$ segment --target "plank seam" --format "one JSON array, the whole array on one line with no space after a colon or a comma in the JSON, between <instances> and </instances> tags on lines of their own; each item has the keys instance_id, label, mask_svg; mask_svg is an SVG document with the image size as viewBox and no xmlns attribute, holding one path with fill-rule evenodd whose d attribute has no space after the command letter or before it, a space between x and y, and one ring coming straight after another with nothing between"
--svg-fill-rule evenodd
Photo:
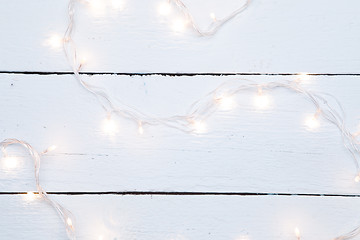
<instances>
[{"instance_id":1,"label":"plank seam","mask_svg":"<svg viewBox=\"0 0 360 240\"><path fill-rule=\"evenodd\" d=\"M207 73L209 72L204 73L200 72L187 72L182 73L172 72L146 72L140 73L118 72L80 72L81 75L114 75L137 76L149 76L153 75L168 76L296 76L302 73L273 73L251 72L215 72ZM72 75L75 73L68 71L57 71L53 72L47 71L0 71L0 74L11 74L34 75ZM312 76L360 76L360 73L306 73L307 75Z\"/></svg>"},{"instance_id":2,"label":"plank seam","mask_svg":"<svg viewBox=\"0 0 360 240\"><path fill-rule=\"evenodd\" d=\"M54 195L160 195L195 196L285 196L316 197L338 197L355 198L359 198L360 196L359 194L331 194L309 193L278 193L274 192L270 193L264 192L208 192L177 192L155 191L118 191L86 192L58 192L54 191L52 192L47 192L47 194ZM27 194L27 192L0 192L0 195L14 195ZM38 191L33 193L38 194Z\"/></svg>"}]
</instances>

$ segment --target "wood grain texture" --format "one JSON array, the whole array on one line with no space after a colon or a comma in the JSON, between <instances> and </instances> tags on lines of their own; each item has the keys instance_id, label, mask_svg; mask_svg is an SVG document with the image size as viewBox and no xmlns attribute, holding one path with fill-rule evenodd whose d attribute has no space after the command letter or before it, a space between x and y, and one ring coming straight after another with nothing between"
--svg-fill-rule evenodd
<instances>
[{"instance_id":1,"label":"wood grain texture","mask_svg":"<svg viewBox=\"0 0 360 240\"><path fill-rule=\"evenodd\" d=\"M94 97L89 94L70 76L51 76L2 74L0 84L0 107L5 115L0 120L1 138L12 137L26 140L40 151L53 144L58 146L57 150L43 158L41 178L46 191L77 191L81 192L106 191L174 191L303 193L358 194L359 187L353 180L355 173L355 165L343 146L338 129L323 121L317 132L308 132L303 124L306 116L315 112L314 108L304 97L285 90L278 90L268 93L272 100L271 109L258 112L253 106L254 92L245 92L237 98L238 106L234 111L217 113L208 120L208 133L201 135L188 135L178 131L156 126L145 127L143 136L138 134L136 125L116 117L119 130L116 136L109 137L102 132L101 125L106 116ZM166 116L185 113L192 102L224 82L242 78L237 76L221 77L192 77L136 76L96 75L86 76L86 80L105 89L116 103L124 102L154 116ZM360 85L358 77L330 77L318 76L310 79L304 86L315 91L326 92L333 95L341 102L346 113L348 128L354 132L358 130L360 119L358 110ZM19 161L19 167L14 170L1 169L0 191L25 191L34 190L33 163L24 155ZM275 76L255 76L246 78L259 83L292 78ZM22 154L14 147L13 153Z\"/></svg>"},{"instance_id":2,"label":"wood grain texture","mask_svg":"<svg viewBox=\"0 0 360 240\"><path fill-rule=\"evenodd\" d=\"M282 240L295 239L294 232L295 227L299 228L304 239L332 239L336 236L352 229L359 223L359 201L355 198L291 197L280 197L272 196L260 197L218 196L214 197L204 196L51 196L62 203L72 211L76 217L77 235L79 240L99 240L99 236L103 236L103 239L140 239L152 239L156 240L173 239L193 239L244 240L257 239ZM0 219L0 239L17 239L38 240L53 239L66 240L66 234L61 222L53 210L43 201L26 202L21 195L13 196L0 196L0 208L2 215Z\"/></svg>"},{"instance_id":3,"label":"wood grain texture","mask_svg":"<svg viewBox=\"0 0 360 240\"><path fill-rule=\"evenodd\" d=\"M135 124L116 118L120 131L114 136L106 136L101 126L106 114L93 96L85 91L74 79L61 48L51 48L47 41L54 34L63 34L67 24L67 1L25 0L10 1L0 0L0 97L0 139L15 138L26 140L41 152L54 143L58 148L43 158L40 177L44 190L52 192L51 196L75 214L78 240L149 240L206 240L284 240L295 239L294 228L299 226L303 239L331 239L354 228L359 225L359 185L354 182L355 166L349 154L343 146L338 129L323 121L317 131L309 132L304 126L304 118L315 111L314 107L302 96L283 90L271 91L271 107L263 111L256 110L253 105L254 91L245 92L237 97L237 108L231 111L218 111L207 121L208 133L199 135L188 135L175 130L157 126L145 126L143 135L139 135ZM237 81L244 82L244 78L260 83L297 78L297 76L279 76L283 73L311 72L320 74L303 83L306 88L331 94L340 101L346 114L346 126L353 132L360 131L360 71L360 50L358 46L360 28L359 1L297 0L254 0L249 9L224 26L213 38L200 38L190 28L181 33L174 33L169 25L178 15L175 10L170 19L157 16L156 9L160 0L142 1L127 1L123 11L118 12L110 8L95 12L88 4L78 2L76 10L76 27L74 36L80 58L85 57L89 60L81 70L95 74L84 75L85 80L104 89L117 104L124 103L153 116L167 116L187 113L189 105L225 81ZM8 170L0 156L0 240L26 239L30 240L67 239L63 225L53 209L41 200L28 202L18 192L35 191L34 167L26 152L16 147L10 147L9 154L19 156L16 168ZM242 3L235 0L189 0L184 0L200 26L205 27L211 22L209 13L214 12L218 18L226 15ZM259 73L259 76L175 76L163 75L129 76L138 73L207 73ZM96 74L100 72L113 73L131 73L126 75ZM184 195L193 191L198 195ZM47 73L38 75L33 72Z\"/></svg>"},{"instance_id":4,"label":"wood grain texture","mask_svg":"<svg viewBox=\"0 0 360 240\"><path fill-rule=\"evenodd\" d=\"M170 20L159 17L156 10L160 0L149 1L128 1L124 10L120 13L110 9L94 13L88 5L79 3L76 14L76 32L74 38L78 45L80 57L84 55L89 59L83 71L134 72L270 72L359 73L360 51L357 45L360 40L360 17L358 13L360 2L356 0L348 0L344 2L323 0L298 0L294 1L280 0L254 0L249 9L224 26L217 35L211 38L200 38L190 29L180 34L174 34L171 28L171 22L177 15L175 10ZM66 30L67 20L67 0L52 2L44 0L30 1L22 0L9 2L2 0L2 5L7 7L0 8L0 29L3 34L0 40L0 71L69 71L70 69L61 50L53 50L46 46L46 40L54 33L62 34ZM184 0L200 26L207 26L211 21L210 12L215 12L219 18L225 16L237 6L241 5L241 1L207 0L205 5L200 1Z\"/></svg>"}]
</instances>

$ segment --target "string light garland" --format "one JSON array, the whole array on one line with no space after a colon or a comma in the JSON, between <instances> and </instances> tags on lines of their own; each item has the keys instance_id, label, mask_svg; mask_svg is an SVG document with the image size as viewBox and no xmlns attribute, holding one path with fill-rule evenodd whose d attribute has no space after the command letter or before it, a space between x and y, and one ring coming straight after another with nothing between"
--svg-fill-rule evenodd
<instances>
[{"instance_id":1,"label":"string light garland","mask_svg":"<svg viewBox=\"0 0 360 240\"><path fill-rule=\"evenodd\" d=\"M4 139L0 144L1 149L4 158L8 158L6 148L12 145L20 145L28 151L34 162L35 174L35 181L37 190L39 197L49 203L56 211L64 223L69 240L75 240L76 238L75 232L75 228L73 224L74 218L71 212L58 203L54 200L49 197L46 192L42 187L40 183L40 169L41 157L49 152L54 150L57 147L52 146L47 149L41 153L39 153L29 144L27 142L15 139ZM36 194L33 192L27 192L25 199L28 201L32 201L36 199ZM16 159L13 156L12 159Z\"/></svg>"},{"instance_id":2,"label":"string light garland","mask_svg":"<svg viewBox=\"0 0 360 240\"><path fill-rule=\"evenodd\" d=\"M167 118L151 118L142 113L135 110L129 111L127 116L137 116L142 117L137 119L133 118L127 118L139 122L139 134L144 133L143 124L160 125L169 126L187 133L191 133L200 134L206 132L207 128L205 122L212 114L221 109L224 104L226 107L235 106L233 99L236 95L251 90L256 92L256 96L264 94L269 94L270 91L281 88L290 90L294 92L302 95L314 105L316 110L311 121L314 121L321 117L338 128L342 136L344 145L351 155L355 163L357 172L355 179L358 183L360 179L359 171L360 145L356 138L358 133L352 134L347 130L345 126L343 109L339 102L331 95L317 93L304 89L298 80L272 82L259 84L248 80L229 82L222 84L202 98L192 104L188 115L177 115ZM53 200L50 199L42 188L39 182L40 156L45 154L55 149L55 146L51 146L40 154L36 152L32 146L25 142L15 139L7 139L0 143L5 158L8 157L5 150L10 145L19 144L28 150L34 160L36 185L40 198L44 199L50 203L56 210L65 224L69 239L73 240L76 239L75 234L74 218L69 211ZM352 231L336 238L333 240L344 240L351 239L360 234L360 225ZM106 120L110 126L107 127L110 132L116 129L115 123L109 116ZM340 111L338 111L328 103L328 99L324 96L334 98ZM303 123L310 128L314 128L315 124L308 119ZM297 240L301 240L300 230L296 227L294 231ZM28 199L35 200L34 193L28 192ZM114 113L124 112L126 110L118 110ZM11 156L10 160L15 158Z\"/></svg>"},{"instance_id":3,"label":"string light garland","mask_svg":"<svg viewBox=\"0 0 360 240\"><path fill-rule=\"evenodd\" d=\"M52 35L46 40L46 44L54 50L58 49L62 45L65 54L72 68L75 78L85 89L96 97L102 107L106 111L107 116L103 123L103 130L110 135L115 134L118 128L116 123L112 116L117 115L134 122L138 125L138 133L143 135L145 126L160 125L176 129L189 134L201 134L207 131L206 120L218 111L228 111L238 107L234 97L245 92L254 91L254 107L258 110L268 109L271 103L270 92L277 89L285 89L303 96L315 106L315 113L304 120L304 124L310 132L320 126L319 118L331 123L340 131L344 146L351 155L356 167L356 182L360 182L360 171L359 167L360 153L360 142L355 138L360 135L360 131L353 134L346 128L344 120L344 112L339 102L331 95L318 93L307 90L302 86L302 81L310 76L305 73L299 75L298 79L265 83L258 83L244 79L233 82L227 82L221 85L191 105L187 114L170 116L165 118L151 116L125 104L114 104L106 92L100 87L90 84L83 80L80 72L87 60L84 56L78 56L75 43L72 38L75 25L75 5L78 0L70 0L68 6L69 23L63 39L56 34ZM68 237L72 240L76 240L74 218L71 212L55 201L50 198L40 184L39 176L41 157L49 152L54 150L55 146L50 147L41 153L37 152L31 145L26 142L15 139L6 139L0 143L1 149L4 155L3 161L8 168L16 168L17 164L16 157L7 156L6 150L8 146L17 144L28 150L35 164L35 178L37 193L27 192L24 198L28 201L33 201L39 198L45 200L54 208L64 223ZM226 23L245 10L252 0L246 0L243 5L224 18L218 19L214 13L210 13L213 22L204 30L198 26L186 5L180 0L168 0L159 5L158 13L165 16L170 14L174 6L179 10L183 17L175 20L172 27L176 31L182 31L187 25L191 26L199 36L212 36ZM344 240L351 239L360 234L360 225L352 231L336 238L333 240ZM119 10L123 9L125 3L121 0L112 0L112 6ZM96 8L101 8L102 1L98 0L79 1L85 2ZM334 98L337 103L337 109L328 104L328 97ZM296 226L294 233L297 240L301 239L300 229Z\"/></svg>"},{"instance_id":4,"label":"string light garland","mask_svg":"<svg viewBox=\"0 0 360 240\"><path fill-rule=\"evenodd\" d=\"M179 128L180 123L182 129L188 129L189 123L192 123L193 127L202 126L205 124L200 124L201 120L186 118L179 116L175 116L170 119L159 119L151 118L124 104L120 107L115 106L111 101L109 97L103 89L88 83L81 78L80 71L85 63L82 57L79 58L77 52L76 45L72 37L75 25L75 13L77 0L70 0L68 6L68 11L69 23L65 32L63 40L63 47L65 55L69 62L74 74L75 79L88 91L96 96L102 107L107 113L107 121L110 128L115 128L111 120L111 115L116 114L128 119L130 119L137 122L139 126L139 133L143 132L143 125L150 125L163 124L170 127ZM175 5L181 12L197 33L202 36L210 36L215 34L219 29L223 25L245 10L250 4L251 0L246 0L245 4L223 19L216 19L214 16L214 20L207 30L201 30L195 22L189 10L181 0L169 0L166 2L162 2L159 6L159 13L165 15L170 12L173 5ZM184 26L179 19L174 22L173 27L180 31ZM97 0L84 1L90 3L102 4ZM104 126L107 130L108 126Z\"/></svg>"},{"instance_id":5,"label":"string light garland","mask_svg":"<svg viewBox=\"0 0 360 240\"><path fill-rule=\"evenodd\" d=\"M188 23L193 28L195 32L201 36L211 36L215 34L223 25L247 9L251 2L251 0L246 0L244 4L240 7L227 16L221 19L216 18L215 13L210 13L210 16L213 20L211 24L204 30L199 27L196 23L193 16L187 6L180 0L168 0L168 3L162 3L159 8L159 13L163 15L167 15L171 12L171 8L174 4L178 10L182 13L184 19L177 19L174 21L173 28L176 31L182 31Z\"/></svg>"},{"instance_id":6,"label":"string light garland","mask_svg":"<svg viewBox=\"0 0 360 240\"><path fill-rule=\"evenodd\" d=\"M176 115L166 118L159 118L150 116L134 108L121 103L120 106L114 104L106 92L99 87L90 84L84 81L80 75L80 71L84 64L78 60L75 43L72 39L72 35L75 23L74 19L75 9L75 0L70 0L68 8L69 24L64 36L64 52L73 70L75 79L88 91L94 95L107 113L106 125L105 129L112 134L117 128L111 117L114 114L137 123L139 133L143 134L145 125L163 125L168 127L177 129L186 133L193 133L200 134L207 131L205 120L218 110L230 110L236 106L233 97L242 92L257 89L257 94L254 98L254 103L257 109L266 109L270 103L269 97L264 91L268 91L279 88L284 88L303 95L315 105L316 113L304 122L310 131L320 126L318 120L320 116L337 127L342 135L344 146L350 153L355 163L357 173L354 181L360 181L359 159L360 153L358 143L355 136L350 133L345 127L343 109L337 100L336 100L340 109L340 113L330 106L325 98L320 94L309 91L305 89L301 86L301 81L308 80L309 75L305 73L301 73L296 81L273 82L262 84L251 82L244 84L230 84L226 83L220 86L211 92L205 97L193 103L187 115ZM173 29L181 32L188 22L200 36L212 36L226 23L245 10L250 5L250 0L246 0L245 4L223 19L217 19L214 13L209 14L213 20L209 27L205 30L199 28L189 10L181 0L169 0L160 4L158 8L159 15L170 15L173 4L180 10L186 20L180 19L176 19L173 23ZM360 233L360 226L351 232L336 238L336 240L343 240L352 238ZM300 232L298 228L295 228L295 237L300 240Z\"/></svg>"}]
</instances>

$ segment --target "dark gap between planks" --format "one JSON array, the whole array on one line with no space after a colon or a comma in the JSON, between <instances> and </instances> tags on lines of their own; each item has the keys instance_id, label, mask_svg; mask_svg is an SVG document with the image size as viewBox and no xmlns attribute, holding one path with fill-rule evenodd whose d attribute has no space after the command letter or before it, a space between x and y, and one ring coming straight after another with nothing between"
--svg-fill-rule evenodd
<instances>
[{"instance_id":1,"label":"dark gap between planks","mask_svg":"<svg viewBox=\"0 0 360 240\"><path fill-rule=\"evenodd\" d=\"M218 195L229 196L291 196L314 197L360 197L358 194L326 194L304 193L265 193L243 192L164 192L158 191L154 192L150 191L108 191L104 192L46 192L51 195L173 195L192 196L206 196L210 195L214 196ZM163 73L159 72L149 73L151 72L141 73L107 72L80 72L80 74L87 75L115 75L138 76L160 75L165 76L234 76L238 75L249 76L296 76L302 73L264 73L256 72L250 73L244 72L210 73ZM0 74L13 74L36 75L71 75L74 73L69 71L55 72L33 71L0 71ZM306 73L307 75L314 76L360 76L360 73ZM0 195L14 195L25 194L28 192L0 192Z\"/></svg>"},{"instance_id":2,"label":"dark gap between planks","mask_svg":"<svg viewBox=\"0 0 360 240\"><path fill-rule=\"evenodd\" d=\"M47 194L52 195L171 195L194 196L209 196L207 195L216 196L290 196L313 197L350 197L354 198L360 197L360 195L356 194L328 194L306 193L270 193L262 192L258 193L252 192L174 192L152 191L107 191L103 192L47 192ZM0 195L12 195L27 194L27 192L0 192ZM39 194L36 191L35 194Z\"/></svg>"},{"instance_id":3,"label":"dark gap between planks","mask_svg":"<svg viewBox=\"0 0 360 240\"><path fill-rule=\"evenodd\" d=\"M80 74L85 75L114 75L137 76L148 76L152 75L171 76L230 76L287 76L296 76L302 73L275 73L245 72L238 72L204 73L191 72L189 73L164 72L157 72L151 73L153 72L136 73L114 72L80 72ZM69 71L52 72L40 71L0 71L0 74L14 74L37 75L71 75L74 73ZM306 73L307 75L312 76L360 76L360 73Z\"/></svg>"}]
</instances>

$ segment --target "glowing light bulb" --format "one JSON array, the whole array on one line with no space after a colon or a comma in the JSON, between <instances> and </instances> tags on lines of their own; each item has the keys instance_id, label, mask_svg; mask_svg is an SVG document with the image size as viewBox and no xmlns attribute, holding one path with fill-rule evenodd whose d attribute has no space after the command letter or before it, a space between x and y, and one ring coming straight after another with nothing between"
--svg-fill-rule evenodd
<instances>
[{"instance_id":1,"label":"glowing light bulb","mask_svg":"<svg viewBox=\"0 0 360 240\"><path fill-rule=\"evenodd\" d=\"M63 45L64 40L63 37L58 34L52 34L45 42L45 44L54 50L61 50Z\"/></svg>"},{"instance_id":2,"label":"glowing light bulb","mask_svg":"<svg viewBox=\"0 0 360 240\"><path fill-rule=\"evenodd\" d=\"M124 6L125 4L123 0L112 0L111 3L113 7L115 10L119 10L120 11L124 9Z\"/></svg>"},{"instance_id":3,"label":"glowing light bulb","mask_svg":"<svg viewBox=\"0 0 360 240\"><path fill-rule=\"evenodd\" d=\"M86 56L83 56L82 58L81 56L80 63L82 65L86 64L88 60Z\"/></svg>"},{"instance_id":4,"label":"glowing light bulb","mask_svg":"<svg viewBox=\"0 0 360 240\"><path fill-rule=\"evenodd\" d=\"M172 10L172 8L169 2L163 2L159 4L158 9L158 13L161 15L166 16L170 14Z\"/></svg>"},{"instance_id":5,"label":"glowing light bulb","mask_svg":"<svg viewBox=\"0 0 360 240\"><path fill-rule=\"evenodd\" d=\"M216 100L218 104L220 109L226 111L232 110L236 105L236 103L234 99L234 97L230 96L223 96L223 97L216 99Z\"/></svg>"},{"instance_id":6,"label":"glowing light bulb","mask_svg":"<svg viewBox=\"0 0 360 240\"><path fill-rule=\"evenodd\" d=\"M207 131L207 127L205 123L202 121L193 121L192 124L193 128L195 133L205 133Z\"/></svg>"},{"instance_id":7,"label":"glowing light bulb","mask_svg":"<svg viewBox=\"0 0 360 240\"><path fill-rule=\"evenodd\" d=\"M139 124L138 131L140 135L141 133L141 136L144 132L144 128L143 130L142 124Z\"/></svg>"},{"instance_id":8,"label":"glowing light bulb","mask_svg":"<svg viewBox=\"0 0 360 240\"><path fill-rule=\"evenodd\" d=\"M307 119L306 117L305 124L307 126L308 130L314 130L318 128L320 124L318 120L316 115L312 115L314 116L309 116Z\"/></svg>"},{"instance_id":9,"label":"glowing light bulb","mask_svg":"<svg viewBox=\"0 0 360 240\"><path fill-rule=\"evenodd\" d=\"M43 152L42 154L47 154L49 152L53 151L58 147L55 145L53 145L51 146L44 151Z\"/></svg>"},{"instance_id":10,"label":"glowing light bulb","mask_svg":"<svg viewBox=\"0 0 360 240\"><path fill-rule=\"evenodd\" d=\"M185 23L184 19L179 18L175 20L174 20L172 24L172 29L176 32L181 32L185 29L186 25L186 21Z\"/></svg>"},{"instance_id":11,"label":"glowing light bulb","mask_svg":"<svg viewBox=\"0 0 360 240\"><path fill-rule=\"evenodd\" d=\"M3 157L1 160L3 169L7 170L11 170L16 168L18 165L18 159L16 157L6 156L8 157Z\"/></svg>"},{"instance_id":12,"label":"glowing light bulb","mask_svg":"<svg viewBox=\"0 0 360 240\"><path fill-rule=\"evenodd\" d=\"M358 183L359 181L360 183L360 176L358 174L354 179L354 181Z\"/></svg>"},{"instance_id":13,"label":"glowing light bulb","mask_svg":"<svg viewBox=\"0 0 360 240\"><path fill-rule=\"evenodd\" d=\"M216 17L214 13L211 13L210 16L211 17L213 21L217 21Z\"/></svg>"},{"instance_id":14,"label":"glowing light bulb","mask_svg":"<svg viewBox=\"0 0 360 240\"><path fill-rule=\"evenodd\" d=\"M300 239L300 231L298 227L295 227L294 231L295 235L298 240Z\"/></svg>"},{"instance_id":15,"label":"glowing light bulb","mask_svg":"<svg viewBox=\"0 0 360 240\"><path fill-rule=\"evenodd\" d=\"M298 78L297 79L301 81L306 81L310 79L310 75L307 73L301 73L297 74L298 76Z\"/></svg>"},{"instance_id":16,"label":"glowing light bulb","mask_svg":"<svg viewBox=\"0 0 360 240\"><path fill-rule=\"evenodd\" d=\"M37 196L34 194L34 192L29 191L28 193L27 191L27 195L26 193L24 197L25 199L25 200L30 202L35 200Z\"/></svg>"},{"instance_id":17,"label":"glowing light bulb","mask_svg":"<svg viewBox=\"0 0 360 240\"><path fill-rule=\"evenodd\" d=\"M53 145L48 148L48 152L55 150L57 147L56 145Z\"/></svg>"},{"instance_id":18,"label":"glowing light bulb","mask_svg":"<svg viewBox=\"0 0 360 240\"><path fill-rule=\"evenodd\" d=\"M117 134L118 128L114 120L113 120L109 117L105 119L103 123L103 129L104 133L108 134L109 135L114 135L116 132Z\"/></svg>"},{"instance_id":19,"label":"glowing light bulb","mask_svg":"<svg viewBox=\"0 0 360 240\"><path fill-rule=\"evenodd\" d=\"M259 93L255 96L254 100L254 104L256 108L262 110L268 108L270 101L268 97L269 96L264 95L260 90Z\"/></svg>"},{"instance_id":20,"label":"glowing light bulb","mask_svg":"<svg viewBox=\"0 0 360 240\"><path fill-rule=\"evenodd\" d=\"M105 1L101 0L88 0L89 5L93 14L97 15L101 15L105 13L106 8L105 3Z\"/></svg>"},{"instance_id":21,"label":"glowing light bulb","mask_svg":"<svg viewBox=\"0 0 360 240\"><path fill-rule=\"evenodd\" d=\"M66 221L67 225L71 227L73 226L72 220L68 217Z\"/></svg>"},{"instance_id":22,"label":"glowing light bulb","mask_svg":"<svg viewBox=\"0 0 360 240\"><path fill-rule=\"evenodd\" d=\"M91 7L96 8L102 8L103 6L102 1L100 0L88 0L88 4L89 3Z\"/></svg>"},{"instance_id":23,"label":"glowing light bulb","mask_svg":"<svg viewBox=\"0 0 360 240\"><path fill-rule=\"evenodd\" d=\"M82 56L79 58L79 62L78 60L79 64L78 71L80 71L84 65L88 62L88 58L86 56Z\"/></svg>"}]
</instances>

